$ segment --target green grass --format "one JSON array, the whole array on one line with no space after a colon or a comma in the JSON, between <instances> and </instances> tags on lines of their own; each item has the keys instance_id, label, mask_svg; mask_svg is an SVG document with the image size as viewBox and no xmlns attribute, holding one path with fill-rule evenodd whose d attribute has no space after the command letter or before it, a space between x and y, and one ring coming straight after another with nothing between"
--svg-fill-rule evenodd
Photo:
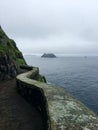
<instances>
[{"instance_id":1,"label":"green grass","mask_svg":"<svg viewBox=\"0 0 98 130\"><path fill-rule=\"evenodd\" d=\"M4 55L7 51L8 53L8 49L6 45L4 44L5 45L0 45L0 51L4 53Z\"/></svg>"},{"instance_id":2,"label":"green grass","mask_svg":"<svg viewBox=\"0 0 98 130\"><path fill-rule=\"evenodd\" d=\"M16 58L16 62L20 64L24 64L25 63L24 59L20 58Z\"/></svg>"},{"instance_id":3,"label":"green grass","mask_svg":"<svg viewBox=\"0 0 98 130\"><path fill-rule=\"evenodd\" d=\"M8 37L2 29L1 27L0 30L0 52L1 56L9 55L10 57L11 62L14 62L18 69L21 69L19 68L21 64L22 65L27 63L25 61L24 58L22 58L22 54L21 53L18 49L16 45L15 41L9 38Z\"/></svg>"},{"instance_id":4,"label":"green grass","mask_svg":"<svg viewBox=\"0 0 98 130\"><path fill-rule=\"evenodd\" d=\"M46 81L45 77L39 74L38 79L38 81L46 83Z\"/></svg>"},{"instance_id":5,"label":"green grass","mask_svg":"<svg viewBox=\"0 0 98 130\"><path fill-rule=\"evenodd\" d=\"M6 36L4 32L4 30L3 32L1 28L0 30L0 35L2 38Z\"/></svg>"}]
</instances>

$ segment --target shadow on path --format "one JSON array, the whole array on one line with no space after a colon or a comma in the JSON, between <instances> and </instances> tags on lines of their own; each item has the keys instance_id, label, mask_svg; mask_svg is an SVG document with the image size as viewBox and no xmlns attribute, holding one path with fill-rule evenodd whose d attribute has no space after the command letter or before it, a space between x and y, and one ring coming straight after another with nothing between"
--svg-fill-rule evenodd
<instances>
[{"instance_id":1,"label":"shadow on path","mask_svg":"<svg viewBox=\"0 0 98 130\"><path fill-rule=\"evenodd\" d=\"M0 130L43 130L42 125L42 119L39 113L29 104L16 92L15 84L16 84L15 80L9 80L11 81L7 81L3 83L0 83Z\"/></svg>"}]
</instances>

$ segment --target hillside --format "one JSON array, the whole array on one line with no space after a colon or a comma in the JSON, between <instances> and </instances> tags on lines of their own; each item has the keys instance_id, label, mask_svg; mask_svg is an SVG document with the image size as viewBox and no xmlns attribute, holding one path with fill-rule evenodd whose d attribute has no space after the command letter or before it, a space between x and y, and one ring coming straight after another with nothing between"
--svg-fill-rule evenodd
<instances>
[{"instance_id":1,"label":"hillside","mask_svg":"<svg viewBox=\"0 0 98 130\"><path fill-rule=\"evenodd\" d=\"M13 41L15 40L10 39L5 33L1 27L0 25L0 80L10 79L16 77L16 75L20 73L21 72L20 65L26 65L26 63L21 52L20 51L17 47L15 42Z\"/></svg>"}]
</instances>

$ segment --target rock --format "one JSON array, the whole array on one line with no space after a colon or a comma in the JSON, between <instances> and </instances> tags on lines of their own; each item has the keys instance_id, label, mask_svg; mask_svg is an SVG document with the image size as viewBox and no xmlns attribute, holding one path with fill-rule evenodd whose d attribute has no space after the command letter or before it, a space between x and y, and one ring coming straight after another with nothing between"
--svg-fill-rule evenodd
<instances>
[{"instance_id":1,"label":"rock","mask_svg":"<svg viewBox=\"0 0 98 130\"><path fill-rule=\"evenodd\" d=\"M51 53L45 53L40 57L47 58L56 58L55 54Z\"/></svg>"},{"instance_id":2,"label":"rock","mask_svg":"<svg viewBox=\"0 0 98 130\"><path fill-rule=\"evenodd\" d=\"M4 80L8 79L15 78L17 74L19 74L21 71L20 65L26 65L26 63L24 59L22 54L17 47L15 42L13 42L15 41L9 38L8 37L2 29L0 25L0 80Z\"/></svg>"}]
</instances>

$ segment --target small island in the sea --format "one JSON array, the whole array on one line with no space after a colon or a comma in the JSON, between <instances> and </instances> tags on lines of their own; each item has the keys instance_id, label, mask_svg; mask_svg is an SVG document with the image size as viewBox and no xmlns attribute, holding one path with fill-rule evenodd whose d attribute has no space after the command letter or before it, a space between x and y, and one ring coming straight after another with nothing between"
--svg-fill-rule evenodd
<instances>
[{"instance_id":1,"label":"small island in the sea","mask_svg":"<svg viewBox=\"0 0 98 130\"><path fill-rule=\"evenodd\" d=\"M45 58L56 58L56 55L52 53L45 53L40 57Z\"/></svg>"}]
</instances>

